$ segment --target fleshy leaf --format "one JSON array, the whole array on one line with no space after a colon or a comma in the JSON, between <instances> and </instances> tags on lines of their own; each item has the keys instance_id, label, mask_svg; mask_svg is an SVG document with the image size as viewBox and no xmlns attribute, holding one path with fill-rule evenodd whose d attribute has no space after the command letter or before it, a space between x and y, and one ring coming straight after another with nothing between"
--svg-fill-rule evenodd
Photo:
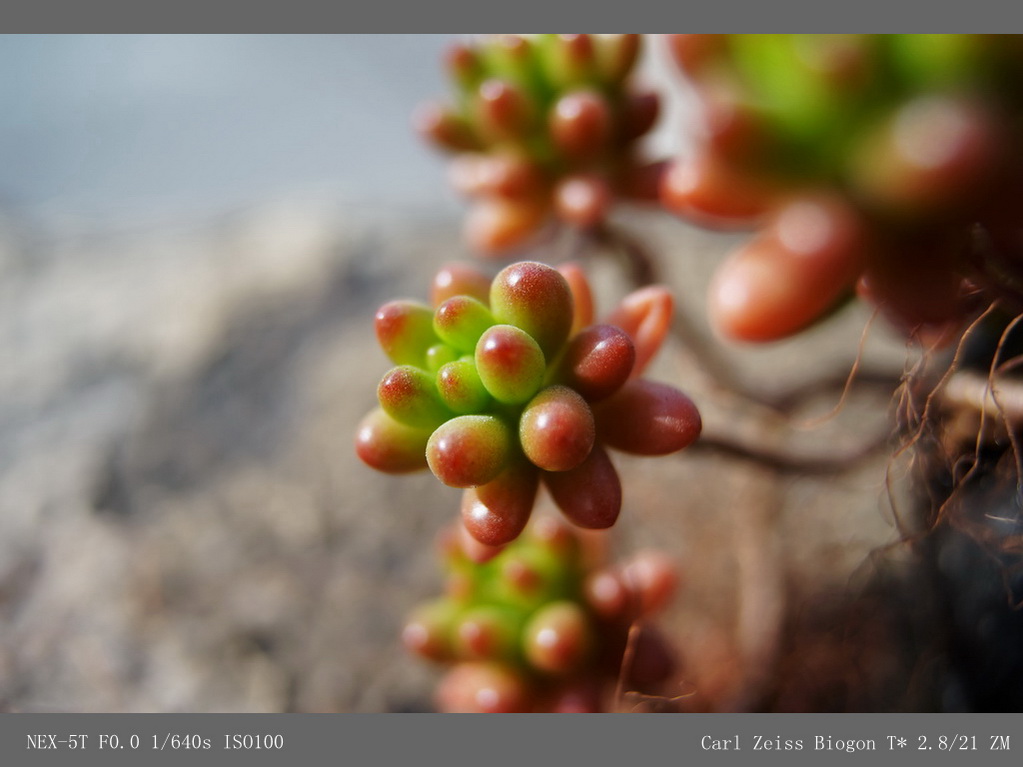
<instances>
[{"instance_id":1,"label":"fleshy leaf","mask_svg":"<svg viewBox=\"0 0 1023 767\"><path fill-rule=\"evenodd\" d=\"M500 546L514 540L521 533L529 519L533 508L538 487L539 474L537 470L524 461L518 461L507 468L494 480L484 485L466 490L462 499L461 512L465 528L475 540L490 546Z\"/></svg>"},{"instance_id":2,"label":"fleshy leaf","mask_svg":"<svg viewBox=\"0 0 1023 767\"><path fill-rule=\"evenodd\" d=\"M669 385L645 380L631 380L617 393L594 408L598 437L607 446L637 455L664 455L683 449L699 436L702 426L701 417L695 405L684 393Z\"/></svg>"},{"instance_id":3,"label":"fleshy leaf","mask_svg":"<svg viewBox=\"0 0 1023 767\"><path fill-rule=\"evenodd\" d=\"M437 387L442 399L453 412L460 414L479 413L491 404L492 400L491 396L484 386L473 362L469 360L457 360L441 366L437 376Z\"/></svg>"},{"instance_id":4,"label":"fleshy leaf","mask_svg":"<svg viewBox=\"0 0 1023 767\"><path fill-rule=\"evenodd\" d=\"M535 340L525 331L512 325L497 325L488 329L480 338L475 351L475 362L478 374L487 391L498 401L507 404L520 404L529 400L539 389L542 384L546 368L544 354Z\"/></svg>"},{"instance_id":5,"label":"fleshy leaf","mask_svg":"<svg viewBox=\"0 0 1023 767\"><path fill-rule=\"evenodd\" d=\"M594 444L595 430L593 414L585 400L574 390L565 386L556 385L545 388L532 399L522 413L519 428L519 436L523 450L532 463L547 471L566 471L579 465L589 454Z\"/></svg>"},{"instance_id":6,"label":"fleshy leaf","mask_svg":"<svg viewBox=\"0 0 1023 767\"><path fill-rule=\"evenodd\" d=\"M569 262L559 266L558 271L567 281L573 301L573 315L570 336L575 334L593 323L594 313L594 301L589 281L582 267L577 262Z\"/></svg>"},{"instance_id":7,"label":"fleshy leaf","mask_svg":"<svg viewBox=\"0 0 1023 767\"><path fill-rule=\"evenodd\" d=\"M409 617L402 632L402 642L407 649L426 659L441 662L453 660L452 636L455 621L461 611L457 603L449 599L440 599L419 606Z\"/></svg>"},{"instance_id":8,"label":"fleshy leaf","mask_svg":"<svg viewBox=\"0 0 1023 767\"><path fill-rule=\"evenodd\" d=\"M580 605L569 601L558 601L545 606L531 617L523 632L523 644L526 657L533 666L546 672L558 674L571 672L581 666L586 661L596 642L590 620Z\"/></svg>"},{"instance_id":9,"label":"fleshy leaf","mask_svg":"<svg viewBox=\"0 0 1023 767\"><path fill-rule=\"evenodd\" d=\"M455 666L441 681L436 694L438 709L445 713L523 713L528 711L531 699L530 691L523 677L513 669L505 665L492 662L465 662Z\"/></svg>"},{"instance_id":10,"label":"fleshy leaf","mask_svg":"<svg viewBox=\"0 0 1023 767\"><path fill-rule=\"evenodd\" d=\"M430 437L426 448L427 460L432 471L442 482L453 487L474 487L492 482L504 469L512 450L513 435L506 423L497 417L488 415L463 415L449 420L436 429Z\"/></svg>"},{"instance_id":11,"label":"fleshy leaf","mask_svg":"<svg viewBox=\"0 0 1023 767\"><path fill-rule=\"evenodd\" d=\"M522 629L521 621L514 611L502 606L485 604L466 609L454 629L453 644L460 657L469 660L492 660L508 662L515 662L518 658L518 647L519 635Z\"/></svg>"},{"instance_id":12,"label":"fleshy leaf","mask_svg":"<svg viewBox=\"0 0 1023 767\"><path fill-rule=\"evenodd\" d=\"M525 261L514 264L504 269L496 276L492 285L490 305L496 321L519 327L534 338L547 357L552 358L561 347L567 338L573 322L573 303L572 294L567 280L555 269L542 263Z\"/></svg>"},{"instance_id":13,"label":"fleshy leaf","mask_svg":"<svg viewBox=\"0 0 1023 767\"><path fill-rule=\"evenodd\" d=\"M635 346L636 360L631 374L633 378L639 377L660 348L672 323L674 307L674 302L671 292L664 286L654 285L642 288L627 295L607 319L606 323L620 327L631 337Z\"/></svg>"},{"instance_id":14,"label":"fleshy leaf","mask_svg":"<svg viewBox=\"0 0 1023 767\"><path fill-rule=\"evenodd\" d=\"M602 400L616 392L629 378L635 364L636 355L635 346L630 336L618 326L604 324L589 327L572 338L560 363L559 379L591 402Z\"/></svg>"},{"instance_id":15,"label":"fleshy leaf","mask_svg":"<svg viewBox=\"0 0 1023 767\"><path fill-rule=\"evenodd\" d=\"M381 348L394 363L400 365L408 364L423 366L427 349L439 341L433 329L433 311L423 303L409 300L396 300L384 304L375 314L375 331Z\"/></svg>"},{"instance_id":16,"label":"fleshy leaf","mask_svg":"<svg viewBox=\"0 0 1023 767\"><path fill-rule=\"evenodd\" d=\"M427 468L425 450L431 431L411 427L396 421L380 408L376 408L364 417L357 430L355 443L358 456L369 466L382 472L395 474L408 473Z\"/></svg>"},{"instance_id":17,"label":"fleshy leaf","mask_svg":"<svg viewBox=\"0 0 1023 767\"><path fill-rule=\"evenodd\" d=\"M562 96L554 105L549 117L549 125L551 136L558 148L566 155L577 160L586 160L598 155L603 151L611 136L612 120L611 109L606 99L595 90L584 89L570 92Z\"/></svg>"},{"instance_id":18,"label":"fleshy leaf","mask_svg":"<svg viewBox=\"0 0 1023 767\"><path fill-rule=\"evenodd\" d=\"M488 308L477 299L463 295L449 298L438 306L433 316L433 328L439 338L451 346L464 353L473 351L481 335L494 324L494 319Z\"/></svg>"},{"instance_id":19,"label":"fleshy leaf","mask_svg":"<svg viewBox=\"0 0 1023 767\"><path fill-rule=\"evenodd\" d=\"M584 462L572 470L563 472L547 472L543 474L543 480L555 502L568 519L577 526L589 529L606 529L613 525L621 511L622 493L619 476L606 451L597 443Z\"/></svg>"},{"instance_id":20,"label":"fleshy leaf","mask_svg":"<svg viewBox=\"0 0 1023 767\"><path fill-rule=\"evenodd\" d=\"M447 263L436 274L433 280L431 288L431 301L434 307L438 306L449 298L459 295L466 295L476 299L485 304L489 304L489 296L491 280L484 272L470 265L459 263Z\"/></svg>"},{"instance_id":21,"label":"fleshy leaf","mask_svg":"<svg viewBox=\"0 0 1023 767\"><path fill-rule=\"evenodd\" d=\"M422 429L430 429L438 426L453 415L443 402L437 390L434 377L423 369L410 365L401 365L387 372L376 389L381 407L394 419L409 426Z\"/></svg>"}]
</instances>

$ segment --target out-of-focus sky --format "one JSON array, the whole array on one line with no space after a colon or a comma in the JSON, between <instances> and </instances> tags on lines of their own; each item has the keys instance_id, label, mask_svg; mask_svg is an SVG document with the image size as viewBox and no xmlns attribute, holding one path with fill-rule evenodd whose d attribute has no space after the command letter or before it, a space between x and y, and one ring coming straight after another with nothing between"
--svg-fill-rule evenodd
<instances>
[{"instance_id":1,"label":"out-of-focus sky","mask_svg":"<svg viewBox=\"0 0 1023 767\"><path fill-rule=\"evenodd\" d=\"M455 35L325 36L136 35L116 36L6 35L0 43L0 207L33 213L58 212L109 220L145 218L227 208L273 197L312 193L373 203L407 205L454 204L443 183L443 163L437 154L417 140L410 128L410 111L423 99L448 93L441 62L442 49Z\"/></svg>"},{"instance_id":2,"label":"out-of-focus sky","mask_svg":"<svg viewBox=\"0 0 1023 767\"><path fill-rule=\"evenodd\" d=\"M318 190L366 200L414 201L435 185L441 166L435 154L418 144L409 127L410 107L431 94L447 92L439 59L446 36L156 36L3 36L0 49L0 204L18 209L57 209L107 218L242 204L267 196Z\"/></svg>"}]
</instances>

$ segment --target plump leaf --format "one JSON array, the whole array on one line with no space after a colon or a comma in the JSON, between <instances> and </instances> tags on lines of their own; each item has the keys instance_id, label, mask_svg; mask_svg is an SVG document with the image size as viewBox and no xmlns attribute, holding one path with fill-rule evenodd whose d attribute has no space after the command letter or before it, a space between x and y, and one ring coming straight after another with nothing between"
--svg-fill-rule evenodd
<instances>
[{"instance_id":1,"label":"plump leaf","mask_svg":"<svg viewBox=\"0 0 1023 767\"><path fill-rule=\"evenodd\" d=\"M475 362L477 371L486 390L498 401L507 404L520 404L529 400L540 389L546 369L545 357L536 341L526 332L512 325L497 325L487 330L480 338L475 350Z\"/></svg>"},{"instance_id":2,"label":"plump leaf","mask_svg":"<svg viewBox=\"0 0 1023 767\"><path fill-rule=\"evenodd\" d=\"M642 455L664 455L683 449L699 436L703 422L694 403L683 393L670 385L644 380L631 380L617 393L594 408L598 437L607 446L630 453Z\"/></svg>"},{"instance_id":3,"label":"plump leaf","mask_svg":"<svg viewBox=\"0 0 1023 767\"><path fill-rule=\"evenodd\" d=\"M606 324L617 326L630 335L635 347L635 360L631 373L634 378L640 376L660 348L671 326L674 309L674 300L670 291L663 286L655 285L639 289L626 296L606 320Z\"/></svg>"},{"instance_id":4,"label":"plump leaf","mask_svg":"<svg viewBox=\"0 0 1023 767\"><path fill-rule=\"evenodd\" d=\"M559 379L589 401L594 402L604 399L618 390L628 379L635 366L636 354L635 346L630 336L618 326L605 324L590 326L572 338L560 362Z\"/></svg>"},{"instance_id":5,"label":"plump leaf","mask_svg":"<svg viewBox=\"0 0 1023 767\"><path fill-rule=\"evenodd\" d=\"M507 267L496 276L491 287L490 304L496 321L519 327L535 339L547 357L552 358L568 337L573 322L573 303L571 290L565 278L554 268L538 262L523 261Z\"/></svg>"},{"instance_id":6,"label":"plump leaf","mask_svg":"<svg viewBox=\"0 0 1023 767\"><path fill-rule=\"evenodd\" d=\"M484 485L495 479L504 469L512 452L513 433L504 421L494 416L486 415L463 415L449 420L434 431L429 440L426 448L427 460L432 471L441 481L450 486L467 488Z\"/></svg>"},{"instance_id":7,"label":"plump leaf","mask_svg":"<svg viewBox=\"0 0 1023 767\"><path fill-rule=\"evenodd\" d=\"M621 510L622 492L619 476L606 451L597 443L585 461L574 469L563 472L547 472L543 474L543 480L555 502L568 519L577 526L589 529L604 529L613 526Z\"/></svg>"},{"instance_id":8,"label":"plump leaf","mask_svg":"<svg viewBox=\"0 0 1023 767\"><path fill-rule=\"evenodd\" d=\"M427 468L426 447L431 431L408 426L394 420L381 408L376 408L364 417L357 430L355 442L357 455L368 465L382 472L396 474L413 472Z\"/></svg>"},{"instance_id":9,"label":"plump leaf","mask_svg":"<svg viewBox=\"0 0 1023 767\"><path fill-rule=\"evenodd\" d=\"M392 369L382 379L376 390L381 407L394 419L409 426L422 429L432 429L444 422L453 415L444 403L437 390L434 377L425 370L411 365L403 365Z\"/></svg>"},{"instance_id":10,"label":"plump leaf","mask_svg":"<svg viewBox=\"0 0 1023 767\"><path fill-rule=\"evenodd\" d=\"M439 341L433 329L433 312L426 305L419 302L407 300L396 300L384 304L375 314L375 329L379 344L387 356L398 365L408 364L423 366L427 349Z\"/></svg>"},{"instance_id":11,"label":"plump leaf","mask_svg":"<svg viewBox=\"0 0 1023 767\"><path fill-rule=\"evenodd\" d=\"M526 462L520 460L512 464L492 481L479 487L467 489L463 495L461 507L462 519L466 530L478 541L490 546L500 546L517 538L530 518L537 492L539 477L538 471Z\"/></svg>"},{"instance_id":12,"label":"plump leaf","mask_svg":"<svg viewBox=\"0 0 1023 767\"><path fill-rule=\"evenodd\" d=\"M595 430L593 414L586 402L576 391L565 386L555 385L543 389L527 405L523 411L519 425L519 437L523 450L532 463L547 471L566 471L579 465L589 454L594 444Z\"/></svg>"}]
</instances>

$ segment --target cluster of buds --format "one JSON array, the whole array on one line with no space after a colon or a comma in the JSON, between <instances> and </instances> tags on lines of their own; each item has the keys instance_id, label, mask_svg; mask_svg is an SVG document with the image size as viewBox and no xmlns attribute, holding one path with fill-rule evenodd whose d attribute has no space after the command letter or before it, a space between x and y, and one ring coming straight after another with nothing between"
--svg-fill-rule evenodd
<instances>
[{"instance_id":1,"label":"cluster of buds","mask_svg":"<svg viewBox=\"0 0 1023 767\"><path fill-rule=\"evenodd\" d=\"M416 609L406 623L402 638L409 651L450 668L436 691L437 705L442 712L481 713L520 712L597 712L605 710L609 689L624 684L626 689L653 693L674 671L674 659L662 635L644 620L668 604L678 581L673 563L656 552L641 552L625 565L606 566L601 542L549 517L535 519L518 540L484 563L472 561L455 532L441 538L446 575L445 595Z\"/></svg>"},{"instance_id":2,"label":"cluster of buds","mask_svg":"<svg viewBox=\"0 0 1023 767\"><path fill-rule=\"evenodd\" d=\"M375 315L376 334L384 351L397 366L384 375L377 389L379 404L359 425L355 450L370 467L394 474L429 468L446 485L465 489L461 510L466 531L484 547L501 547L516 538L529 520L541 480L565 516L580 528L609 528L618 518L622 502L621 482L606 447L646 456L672 453L689 445L700 433L701 419L693 402L677 388L639 378L666 335L674 309L671 294L661 286L650 286L629 294L603 324L593 324L593 298L585 275L575 263L557 269L537 262L520 262L505 268L491 281L484 273L463 265L446 266L435 278L431 306L412 300L389 301Z\"/></svg>"},{"instance_id":3,"label":"cluster of buds","mask_svg":"<svg viewBox=\"0 0 1023 767\"><path fill-rule=\"evenodd\" d=\"M672 35L669 39L675 58L693 83L702 105L704 141L693 156L675 161L662 178L661 197L667 207L701 224L761 226L758 236L723 263L710 288L711 316L722 334L743 340L764 341L794 335L856 293L876 304L903 330L939 336L958 327L977 302L1009 294L1019 304L1023 295L1023 252L1018 205L1023 185L1023 35L894 35Z\"/></svg>"},{"instance_id":4,"label":"cluster of buds","mask_svg":"<svg viewBox=\"0 0 1023 767\"><path fill-rule=\"evenodd\" d=\"M635 141L650 129L659 113L656 94L632 89L628 83L641 47L639 34L598 35L578 34L573 35L494 35L451 47L446 61L457 92L452 104L429 103L416 112L416 129L440 148L456 154L450 170L454 187L474 201L466 223L466 239L472 248L483 255L502 254L523 245L553 220L588 229L602 224L615 197L656 197L656 184L650 184L651 172L636 159Z\"/></svg>"}]
</instances>

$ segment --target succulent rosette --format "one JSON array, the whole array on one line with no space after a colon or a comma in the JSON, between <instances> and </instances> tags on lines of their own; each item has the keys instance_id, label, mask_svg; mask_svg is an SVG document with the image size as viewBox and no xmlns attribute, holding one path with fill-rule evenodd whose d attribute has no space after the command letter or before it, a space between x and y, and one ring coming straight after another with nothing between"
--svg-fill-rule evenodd
<instances>
[{"instance_id":1,"label":"succulent rosette","mask_svg":"<svg viewBox=\"0 0 1023 767\"><path fill-rule=\"evenodd\" d=\"M661 196L665 206L702 225L759 227L756 238L733 254L720 268L710 288L711 319L724 335L748 341L769 341L802 331L856 293L877 304L901 329L936 334L958 327L977 301L1003 297L1023 308L1023 250L1018 211L1023 175L1023 35L669 35L673 55L694 85L702 108L702 143L692 155L672 163L662 179Z\"/></svg>"},{"instance_id":2,"label":"succulent rosette","mask_svg":"<svg viewBox=\"0 0 1023 767\"><path fill-rule=\"evenodd\" d=\"M520 262L504 268L492 281L479 271L461 264L444 267L434 279L432 306L412 300L391 301L379 309L374 320L378 341L396 366L383 376L377 390L379 405L358 426L355 449L365 463L383 472L402 473L428 468L445 484L464 489L461 511L466 530L484 547L499 547L516 538L529 520L541 482L568 519L582 528L603 529L614 524L622 506L622 487L607 448L643 455L663 455L685 448L700 434L701 418L693 402L676 388L639 377L665 338L671 320L674 301L666 288L651 285L627 296L603 324L593 324L593 300L585 275L575 263L556 268L537 262Z\"/></svg>"},{"instance_id":3,"label":"succulent rosette","mask_svg":"<svg viewBox=\"0 0 1023 767\"><path fill-rule=\"evenodd\" d=\"M641 36L632 34L602 35L569 35L490 35L450 47L446 62L457 93L450 103L427 103L415 114L416 129L436 146L455 155L450 174L454 187L473 201L465 227L467 243L482 255L500 255L524 244L554 219L585 229L602 223L615 197L657 198L650 171L637 158L635 143L656 121L659 101L653 92L636 90L629 80L640 50Z\"/></svg>"},{"instance_id":4,"label":"succulent rosette","mask_svg":"<svg viewBox=\"0 0 1023 767\"><path fill-rule=\"evenodd\" d=\"M417 607L407 620L402 636L405 647L419 656L449 667L436 692L437 706L443 712L596 712L604 709L608 689L623 673L629 686L650 689L666 680L675 668L673 654L661 634L644 620L663 608L674 594L678 578L673 562L657 552L643 551L624 564L607 565L599 544L549 516L534 520L517 540L485 563L475 562L457 533L449 531L440 539L446 574L444 595ZM632 653L623 669L624 652L634 625Z\"/></svg>"}]
</instances>

